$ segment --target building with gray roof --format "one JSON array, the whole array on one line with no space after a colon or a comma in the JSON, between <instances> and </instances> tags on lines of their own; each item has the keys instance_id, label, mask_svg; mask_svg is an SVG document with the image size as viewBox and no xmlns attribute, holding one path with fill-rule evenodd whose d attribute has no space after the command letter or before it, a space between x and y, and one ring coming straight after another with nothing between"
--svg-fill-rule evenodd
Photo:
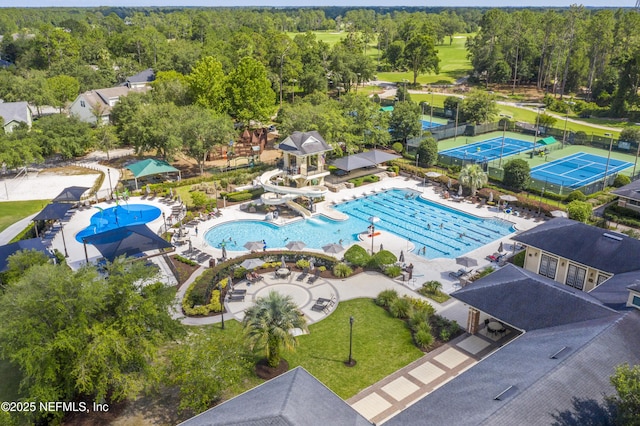
<instances>
[{"instance_id":1,"label":"building with gray roof","mask_svg":"<svg viewBox=\"0 0 640 426\"><path fill-rule=\"evenodd\" d=\"M181 423L182 426L213 426L240 425L289 426L293 425L316 426L338 425L343 426L363 426L372 424L353 409L303 368L297 367L236 397Z\"/></svg>"},{"instance_id":2,"label":"building with gray roof","mask_svg":"<svg viewBox=\"0 0 640 426\"><path fill-rule=\"evenodd\" d=\"M5 133L11 133L13 129L22 123L25 123L30 129L32 125L32 112L27 102L5 102L0 104L0 116L3 120L3 126Z\"/></svg>"}]
</instances>

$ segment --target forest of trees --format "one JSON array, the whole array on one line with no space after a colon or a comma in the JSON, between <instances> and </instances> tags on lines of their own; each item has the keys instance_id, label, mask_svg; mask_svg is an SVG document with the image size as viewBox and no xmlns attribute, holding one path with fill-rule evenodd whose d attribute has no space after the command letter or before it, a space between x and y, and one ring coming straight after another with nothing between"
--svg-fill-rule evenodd
<instances>
[{"instance_id":1,"label":"forest of trees","mask_svg":"<svg viewBox=\"0 0 640 426\"><path fill-rule=\"evenodd\" d=\"M0 17L0 58L15 65L0 69L0 100L27 101L37 109L47 104L62 109L82 91L119 85L125 78L151 66L158 76L151 94L122 104L113 113L115 129L84 129L65 136L63 124L52 119L36 122L37 133L23 131L0 136L0 159L13 167L55 153L71 158L93 147L112 147L122 143L133 144L140 150L154 149L168 159L180 149L201 160L205 147L228 140L230 123L266 122L276 115L284 130L320 130L332 145L354 150L357 143L385 144L390 140L384 117L353 91L357 84L371 79L380 71L410 71L414 84L420 74L439 71L438 45L450 44L454 33L471 32L466 45L473 68L469 80L484 86L495 84L535 87L558 98L582 95L590 114L623 117L636 115L640 109L640 32L640 13L629 9L590 9L576 6L564 9L368 9L170 8L4 9ZM318 39L311 30L344 31L344 37L332 46ZM192 126L198 121L180 118L205 115L214 130L205 134ZM168 129L162 132L144 132L162 122ZM69 118L71 128L83 127ZM91 134L81 141L75 134ZM379 49L375 55L370 54L373 46ZM296 108L288 108L295 98Z\"/></svg>"}]
</instances>

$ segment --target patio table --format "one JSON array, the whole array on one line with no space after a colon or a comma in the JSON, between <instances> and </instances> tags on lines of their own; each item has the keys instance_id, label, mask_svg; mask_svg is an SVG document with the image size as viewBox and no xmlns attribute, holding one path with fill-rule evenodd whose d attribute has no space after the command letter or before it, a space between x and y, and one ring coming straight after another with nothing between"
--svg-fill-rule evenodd
<instances>
[{"instance_id":1,"label":"patio table","mask_svg":"<svg viewBox=\"0 0 640 426\"><path fill-rule=\"evenodd\" d=\"M494 333L500 332L504 332L505 330L504 326L500 323L496 321L492 321L487 324L487 326L488 330Z\"/></svg>"},{"instance_id":2,"label":"patio table","mask_svg":"<svg viewBox=\"0 0 640 426\"><path fill-rule=\"evenodd\" d=\"M291 271L287 268L281 268L277 270L276 271L276 276L281 278L288 277L291 273Z\"/></svg>"}]
</instances>

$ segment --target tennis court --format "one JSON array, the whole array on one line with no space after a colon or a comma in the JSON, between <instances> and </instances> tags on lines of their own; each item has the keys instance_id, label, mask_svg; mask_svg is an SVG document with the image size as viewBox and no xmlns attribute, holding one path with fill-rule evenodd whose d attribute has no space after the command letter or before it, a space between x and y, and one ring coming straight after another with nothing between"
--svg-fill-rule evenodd
<instances>
[{"instance_id":1,"label":"tennis court","mask_svg":"<svg viewBox=\"0 0 640 426\"><path fill-rule=\"evenodd\" d=\"M465 160L472 160L476 162L486 162L528 150L532 150L534 146L533 142L528 142L523 140L506 137L503 145L503 137L499 137L491 139L461 146L439 152L438 154Z\"/></svg>"},{"instance_id":2,"label":"tennis court","mask_svg":"<svg viewBox=\"0 0 640 426\"><path fill-rule=\"evenodd\" d=\"M425 120L421 120L422 126L422 130L425 130L442 126L443 124L433 121Z\"/></svg>"},{"instance_id":3,"label":"tennis court","mask_svg":"<svg viewBox=\"0 0 640 426\"><path fill-rule=\"evenodd\" d=\"M631 163L611 158L607 169L607 158L597 155L580 152L533 168L530 174L531 177L538 180L559 185L563 187L578 188L590 184L605 177L605 170L608 177L618 172L633 166Z\"/></svg>"}]
</instances>

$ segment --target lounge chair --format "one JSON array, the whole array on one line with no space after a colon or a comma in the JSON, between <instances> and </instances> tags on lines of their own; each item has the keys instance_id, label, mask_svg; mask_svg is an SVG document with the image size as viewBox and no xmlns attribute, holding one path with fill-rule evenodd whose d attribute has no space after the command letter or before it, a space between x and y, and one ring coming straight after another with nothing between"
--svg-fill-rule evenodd
<instances>
[{"instance_id":1,"label":"lounge chair","mask_svg":"<svg viewBox=\"0 0 640 426\"><path fill-rule=\"evenodd\" d=\"M301 274L300 273L296 279L298 281L302 281L307 277L309 268L304 268Z\"/></svg>"},{"instance_id":2,"label":"lounge chair","mask_svg":"<svg viewBox=\"0 0 640 426\"><path fill-rule=\"evenodd\" d=\"M313 275L309 277L307 282L310 284L313 284L320 276L320 270L317 268L316 268Z\"/></svg>"},{"instance_id":3,"label":"lounge chair","mask_svg":"<svg viewBox=\"0 0 640 426\"><path fill-rule=\"evenodd\" d=\"M452 272L449 273L449 277L456 279L460 278L461 277L470 273L472 271L468 271L464 269L459 269L458 271Z\"/></svg>"},{"instance_id":4,"label":"lounge chair","mask_svg":"<svg viewBox=\"0 0 640 426\"><path fill-rule=\"evenodd\" d=\"M236 295L244 295L248 292L247 291L246 289L232 289L230 293L230 294L235 296Z\"/></svg>"},{"instance_id":5,"label":"lounge chair","mask_svg":"<svg viewBox=\"0 0 640 426\"><path fill-rule=\"evenodd\" d=\"M321 312L322 312L325 310L326 306L326 304L319 303L315 303L311 308L312 311Z\"/></svg>"},{"instance_id":6,"label":"lounge chair","mask_svg":"<svg viewBox=\"0 0 640 426\"><path fill-rule=\"evenodd\" d=\"M228 296L229 300L230 301L244 301L245 295L243 294L231 294Z\"/></svg>"}]
</instances>

